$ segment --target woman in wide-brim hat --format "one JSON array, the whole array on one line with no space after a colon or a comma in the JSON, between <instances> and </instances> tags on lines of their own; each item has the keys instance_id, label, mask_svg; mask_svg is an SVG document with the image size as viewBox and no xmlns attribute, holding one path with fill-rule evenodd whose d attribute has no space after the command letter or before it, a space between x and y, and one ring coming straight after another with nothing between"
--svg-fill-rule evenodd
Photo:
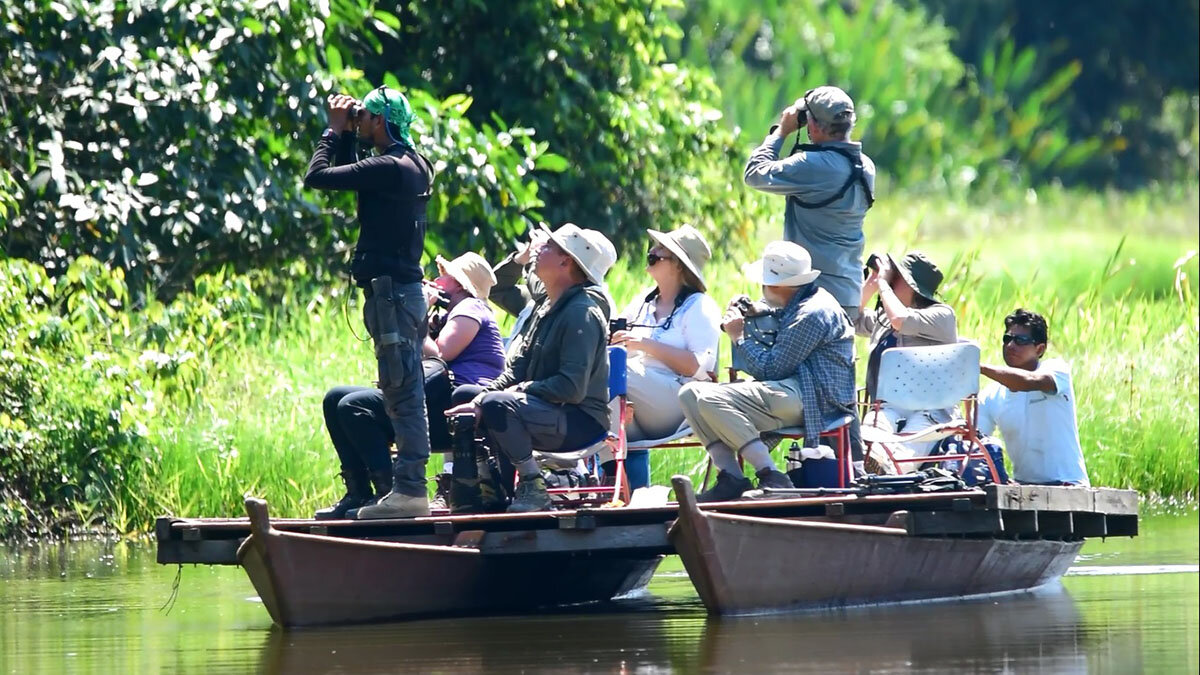
<instances>
[{"instance_id":1,"label":"woman in wide-brim hat","mask_svg":"<svg viewBox=\"0 0 1200 675\"><path fill-rule=\"evenodd\" d=\"M629 440L646 440L671 436L683 422L683 413L677 398L678 388L687 381L708 379L716 367L721 312L716 302L708 295L704 269L711 256L711 251L702 234L690 225L684 225L670 232L648 230L651 245L647 257L646 271L655 284L635 296L620 315L628 324L628 329L613 334L612 343L625 345L629 352L628 369L628 399L633 405L633 415L626 428ZM648 483L648 459L633 454L627 462L631 487L635 489Z\"/></svg>"},{"instance_id":2,"label":"woman in wide-brim hat","mask_svg":"<svg viewBox=\"0 0 1200 675\"><path fill-rule=\"evenodd\" d=\"M855 323L856 333L870 339L866 380L868 398L874 400L882 351L892 347L914 347L951 344L958 340L954 309L936 299L944 274L923 252L913 250L898 260L889 254L871 256L868 260L867 277L863 287L859 317ZM932 425L950 421L952 410L903 410L884 404L877 413L869 414L864 423L890 432L896 430L901 419L905 420L903 429L906 433L919 431ZM935 443L910 443L892 448L897 457L926 456L932 451ZM873 457L867 462L883 472L890 473L895 469L881 457ZM877 305L871 312L867 304L878 295Z\"/></svg>"}]
</instances>

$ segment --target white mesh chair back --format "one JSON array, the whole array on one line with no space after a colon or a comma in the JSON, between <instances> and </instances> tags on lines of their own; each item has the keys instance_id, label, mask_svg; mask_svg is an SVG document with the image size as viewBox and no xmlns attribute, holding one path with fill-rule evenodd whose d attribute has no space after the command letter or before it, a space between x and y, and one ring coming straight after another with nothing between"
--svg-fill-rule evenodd
<instances>
[{"instance_id":1,"label":"white mesh chair back","mask_svg":"<svg viewBox=\"0 0 1200 675\"><path fill-rule=\"evenodd\" d=\"M968 396L979 393L980 349L976 343L961 341L955 344L887 349L881 356L876 398L892 407L909 410L928 410L954 407Z\"/></svg>"}]
</instances>

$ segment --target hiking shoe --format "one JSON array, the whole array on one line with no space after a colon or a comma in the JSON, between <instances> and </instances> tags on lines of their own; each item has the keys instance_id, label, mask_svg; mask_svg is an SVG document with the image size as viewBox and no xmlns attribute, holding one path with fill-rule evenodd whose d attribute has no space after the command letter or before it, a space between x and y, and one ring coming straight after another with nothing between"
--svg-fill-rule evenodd
<instances>
[{"instance_id":1,"label":"hiking shoe","mask_svg":"<svg viewBox=\"0 0 1200 675\"><path fill-rule=\"evenodd\" d=\"M795 487L789 476L775 469L769 468L765 468L756 473L758 480L758 489L792 489Z\"/></svg>"},{"instance_id":2,"label":"hiking shoe","mask_svg":"<svg viewBox=\"0 0 1200 675\"><path fill-rule=\"evenodd\" d=\"M376 504L359 508L356 515L358 519L408 518L428 516L430 512L429 499L425 496L411 496L398 493L393 491L385 496Z\"/></svg>"},{"instance_id":3,"label":"hiking shoe","mask_svg":"<svg viewBox=\"0 0 1200 675\"><path fill-rule=\"evenodd\" d=\"M752 482L743 476L738 476L723 470L718 473L715 484L710 488L697 495L696 501L700 503L707 503L736 500L745 492L753 488Z\"/></svg>"},{"instance_id":4,"label":"hiking shoe","mask_svg":"<svg viewBox=\"0 0 1200 675\"><path fill-rule=\"evenodd\" d=\"M511 513L520 513L550 510L551 502L544 479L540 475L530 478L522 478L517 485L514 499L506 510Z\"/></svg>"},{"instance_id":5,"label":"hiking shoe","mask_svg":"<svg viewBox=\"0 0 1200 675\"><path fill-rule=\"evenodd\" d=\"M342 471L341 475L347 491L338 502L329 507L321 509L315 512L314 519L320 520L341 519L345 518L348 511L358 508L369 502L372 497L372 493L365 474L348 471Z\"/></svg>"},{"instance_id":6,"label":"hiking shoe","mask_svg":"<svg viewBox=\"0 0 1200 675\"><path fill-rule=\"evenodd\" d=\"M435 480L436 487L434 496L429 505L431 510L437 509L441 510L445 510L449 509L449 496L453 479L450 474L443 473L436 475Z\"/></svg>"}]
</instances>

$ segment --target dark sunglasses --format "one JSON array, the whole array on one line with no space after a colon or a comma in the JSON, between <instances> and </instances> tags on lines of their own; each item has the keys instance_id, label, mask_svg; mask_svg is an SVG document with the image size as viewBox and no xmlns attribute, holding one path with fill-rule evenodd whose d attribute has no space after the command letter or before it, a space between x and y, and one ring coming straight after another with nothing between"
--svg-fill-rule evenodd
<instances>
[{"instance_id":1,"label":"dark sunglasses","mask_svg":"<svg viewBox=\"0 0 1200 675\"><path fill-rule=\"evenodd\" d=\"M1011 342L1015 342L1018 346L1027 346L1037 344L1036 340L1032 336L1022 335L1015 335L1005 333L1002 338L1003 345L1007 345Z\"/></svg>"},{"instance_id":2,"label":"dark sunglasses","mask_svg":"<svg viewBox=\"0 0 1200 675\"><path fill-rule=\"evenodd\" d=\"M653 252L649 252L646 257L647 263L647 267L652 267L662 260L669 260L670 258L666 256L663 256Z\"/></svg>"}]
</instances>

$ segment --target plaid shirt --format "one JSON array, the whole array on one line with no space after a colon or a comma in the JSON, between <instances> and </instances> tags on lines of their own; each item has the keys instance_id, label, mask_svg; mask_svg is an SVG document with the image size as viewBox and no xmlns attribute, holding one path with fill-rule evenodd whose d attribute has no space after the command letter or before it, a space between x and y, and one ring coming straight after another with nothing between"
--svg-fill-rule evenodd
<instances>
[{"instance_id":1,"label":"plaid shirt","mask_svg":"<svg viewBox=\"0 0 1200 675\"><path fill-rule=\"evenodd\" d=\"M853 353L854 330L836 299L824 289L812 287L798 291L779 314L779 330L774 345L768 347L750 340L743 340L733 348L740 349L747 365L746 372L757 380L766 381L793 378L797 381L804 413L805 446L816 446L821 432L837 424L853 411L855 392Z\"/></svg>"}]
</instances>

